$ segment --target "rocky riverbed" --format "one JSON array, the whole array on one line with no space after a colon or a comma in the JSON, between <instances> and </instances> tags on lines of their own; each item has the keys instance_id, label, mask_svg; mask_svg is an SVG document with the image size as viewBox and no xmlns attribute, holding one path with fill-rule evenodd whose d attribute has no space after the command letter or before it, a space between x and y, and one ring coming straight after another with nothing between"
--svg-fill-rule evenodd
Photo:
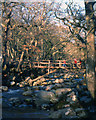
<instances>
[{"instance_id":1,"label":"rocky riverbed","mask_svg":"<svg viewBox=\"0 0 96 120\"><path fill-rule=\"evenodd\" d=\"M93 109L92 103L92 99L90 93L87 89L85 78L85 70L79 70L61 71L57 70L57 71L35 81L32 81L31 77L30 79L30 76L20 83L19 83L14 86L14 84L13 83L9 89L7 86L4 86L0 87L0 90L3 90L2 95L3 116L3 118L19 118L17 117L24 118L49 118L49 119L53 118L64 119L64 118L68 119L72 119L76 118L78 119L83 118L83 119L88 117L89 113L90 115L94 113L95 113L96 110L95 105Z\"/></svg>"}]
</instances>

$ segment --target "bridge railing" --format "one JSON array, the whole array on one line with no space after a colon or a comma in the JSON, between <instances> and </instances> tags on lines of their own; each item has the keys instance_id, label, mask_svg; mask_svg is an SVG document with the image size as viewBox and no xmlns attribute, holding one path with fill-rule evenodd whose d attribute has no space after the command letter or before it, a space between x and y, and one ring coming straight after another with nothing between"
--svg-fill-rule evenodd
<instances>
[{"instance_id":1,"label":"bridge railing","mask_svg":"<svg viewBox=\"0 0 96 120\"><path fill-rule=\"evenodd\" d=\"M66 68L63 66L64 62L63 61L65 60L43 60L41 61L36 61L31 63L33 63L33 67L42 68ZM74 68L75 66L74 67L74 62L67 63L66 61L66 67L69 68ZM79 61L77 64L78 69L79 68L81 67Z\"/></svg>"}]
</instances>

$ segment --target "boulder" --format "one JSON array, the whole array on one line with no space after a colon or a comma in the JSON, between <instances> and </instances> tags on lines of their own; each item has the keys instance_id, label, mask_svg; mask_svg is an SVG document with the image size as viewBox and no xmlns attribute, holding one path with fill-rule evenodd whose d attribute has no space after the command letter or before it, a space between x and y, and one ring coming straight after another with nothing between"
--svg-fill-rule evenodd
<instances>
[{"instance_id":1,"label":"boulder","mask_svg":"<svg viewBox=\"0 0 96 120\"><path fill-rule=\"evenodd\" d=\"M55 85L50 85L46 86L46 89L44 90L48 90L47 91L52 89L54 86Z\"/></svg>"},{"instance_id":2,"label":"boulder","mask_svg":"<svg viewBox=\"0 0 96 120\"><path fill-rule=\"evenodd\" d=\"M56 118L60 119L61 118L65 118L67 116L75 116L76 114L70 107L68 108L60 109L60 110L53 112L49 115L49 118Z\"/></svg>"},{"instance_id":3,"label":"boulder","mask_svg":"<svg viewBox=\"0 0 96 120\"><path fill-rule=\"evenodd\" d=\"M15 81L11 81L10 84L11 86L15 85Z\"/></svg>"},{"instance_id":4,"label":"boulder","mask_svg":"<svg viewBox=\"0 0 96 120\"><path fill-rule=\"evenodd\" d=\"M53 89L57 89L62 87L64 85L57 83L56 83L53 88Z\"/></svg>"},{"instance_id":5,"label":"boulder","mask_svg":"<svg viewBox=\"0 0 96 120\"><path fill-rule=\"evenodd\" d=\"M47 84L50 85L48 84L52 84L52 81L49 81Z\"/></svg>"},{"instance_id":6,"label":"boulder","mask_svg":"<svg viewBox=\"0 0 96 120\"><path fill-rule=\"evenodd\" d=\"M64 111L59 111L61 110L53 112L49 115L49 118L53 119L56 118L60 119L61 118L63 113L62 112Z\"/></svg>"},{"instance_id":7,"label":"boulder","mask_svg":"<svg viewBox=\"0 0 96 120\"><path fill-rule=\"evenodd\" d=\"M27 86L28 87L24 87L24 91L31 91L33 89L31 87Z\"/></svg>"},{"instance_id":8,"label":"boulder","mask_svg":"<svg viewBox=\"0 0 96 120\"><path fill-rule=\"evenodd\" d=\"M13 97L9 99L11 105L16 106L20 105L22 103L18 97Z\"/></svg>"},{"instance_id":9,"label":"boulder","mask_svg":"<svg viewBox=\"0 0 96 120\"><path fill-rule=\"evenodd\" d=\"M70 107L70 104L67 104L63 105L63 109L64 108Z\"/></svg>"},{"instance_id":10,"label":"boulder","mask_svg":"<svg viewBox=\"0 0 96 120\"><path fill-rule=\"evenodd\" d=\"M82 96L80 99L81 102L86 103L92 102L92 98L88 98L88 96Z\"/></svg>"},{"instance_id":11,"label":"boulder","mask_svg":"<svg viewBox=\"0 0 96 120\"><path fill-rule=\"evenodd\" d=\"M54 103L58 102L58 100L53 92L43 91L45 90L41 90L36 93L35 92L35 97L34 101L35 99L35 103L37 106L41 106L43 104L49 104L50 102Z\"/></svg>"},{"instance_id":12,"label":"boulder","mask_svg":"<svg viewBox=\"0 0 96 120\"><path fill-rule=\"evenodd\" d=\"M69 107L65 113L65 116L76 116L76 112L74 111L70 108Z\"/></svg>"},{"instance_id":13,"label":"boulder","mask_svg":"<svg viewBox=\"0 0 96 120\"><path fill-rule=\"evenodd\" d=\"M42 104L41 107L43 110L48 110L50 107L50 105L48 104Z\"/></svg>"},{"instance_id":14,"label":"boulder","mask_svg":"<svg viewBox=\"0 0 96 120\"><path fill-rule=\"evenodd\" d=\"M74 83L68 81L63 83L66 85L71 86L74 85L72 84Z\"/></svg>"},{"instance_id":15,"label":"boulder","mask_svg":"<svg viewBox=\"0 0 96 120\"><path fill-rule=\"evenodd\" d=\"M73 100L71 101L76 101L77 100L77 96L76 96L74 91L73 91L67 95L69 97Z\"/></svg>"},{"instance_id":16,"label":"boulder","mask_svg":"<svg viewBox=\"0 0 96 120\"><path fill-rule=\"evenodd\" d=\"M78 113L84 111L84 108L76 108L75 111L76 112Z\"/></svg>"},{"instance_id":17,"label":"boulder","mask_svg":"<svg viewBox=\"0 0 96 120\"><path fill-rule=\"evenodd\" d=\"M86 112L84 108L76 108L75 111L77 115L77 116L82 117L86 117Z\"/></svg>"},{"instance_id":18,"label":"boulder","mask_svg":"<svg viewBox=\"0 0 96 120\"><path fill-rule=\"evenodd\" d=\"M1 85L0 90L4 91L8 91L8 87L6 86L2 86Z\"/></svg>"},{"instance_id":19,"label":"boulder","mask_svg":"<svg viewBox=\"0 0 96 120\"><path fill-rule=\"evenodd\" d=\"M47 85L47 82L43 82L42 85Z\"/></svg>"},{"instance_id":20,"label":"boulder","mask_svg":"<svg viewBox=\"0 0 96 120\"><path fill-rule=\"evenodd\" d=\"M32 98L26 98L24 101L28 104L32 104L33 100Z\"/></svg>"},{"instance_id":21,"label":"boulder","mask_svg":"<svg viewBox=\"0 0 96 120\"><path fill-rule=\"evenodd\" d=\"M31 96L33 92L30 90L23 92L22 95L27 96Z\"/></svg>"},{"instance_id":22,"label":"boulder","mask_svg":"<svg viewBox=\"0 0 96 120\"><path fill-rule=\"evenodd\" d=\"M65 81L62 79L57 79L52 83L63 83Z\"/></svg>"},{"instance_id":23,"label":"boulder","mask_svg":"<svg viewBox=\"0 0 96 120\"><path fill-rule=\"evenodd\" d=\"M60 88L55 91L56 95L56 96L60 97L62 95L66 94L71 91L71 88Z\"/></svg>"}]
</instances>

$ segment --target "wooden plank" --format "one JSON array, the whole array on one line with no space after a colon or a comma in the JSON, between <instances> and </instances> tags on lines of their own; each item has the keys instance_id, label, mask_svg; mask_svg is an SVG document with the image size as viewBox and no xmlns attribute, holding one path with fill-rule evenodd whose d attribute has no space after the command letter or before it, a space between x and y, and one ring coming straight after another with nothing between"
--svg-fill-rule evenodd
<instances>
[{"instance_id":1,"label":"wooden plank","mask_svg":"<svg viewBox=\"0 0 96 120\"><path fill-rule=\"evenodd\" d=\"M46 66L32 66L35 68L49 68Z\"/></svg>"}]
</instances>

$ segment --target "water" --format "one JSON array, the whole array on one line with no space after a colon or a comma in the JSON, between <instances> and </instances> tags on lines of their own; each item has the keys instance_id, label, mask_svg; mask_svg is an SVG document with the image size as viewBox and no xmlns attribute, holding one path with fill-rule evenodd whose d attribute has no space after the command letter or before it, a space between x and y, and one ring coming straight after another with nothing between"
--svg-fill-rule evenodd
<instances>
[{"instance_id":1,"label":"water","mask_svg":"<svg viewBox=\"0 0 96 120\"><path fill-rule=\"evenodd\" d=\"M31 107L27 107L25 108L21 108L15 109L17 108L11 109L12 108L8 109L3 109L3 112L2 117L5 118L48 118L49 113L47 111L32 109Z\"/></svg>"},{"instance_id":2,"label":"water","mask_svg":"<svg viewBox=\"0 0 96 120\"><path fill-rule=\"evenodd\" d=\"M48 111L44 111L39 109L34 109L32 105L30 105L22 104L18 106L14 106L14 107L10 105L9 101L8 100L9 98L14 97L18 97L23 100L25 97L26 99L26 96L22 96L22 94L21 94L23 90L21 89L9 89L8 92L4 92L2 93L3 95L3 102L2 117L5 118L9 118L7 119L14 118L12 119L17 118L48 118L49 112Z\"/></svg>"},{"instance_id":3,"label":"water","mask_svg":"<svg viewBox=\"0 0 96 120\"><path fill-rule=\"evenodd\" d=\"M82 81L82 79L74 79L72 80L78 81Z\"/></svg>"},{"instance_id":4,"label":"water","mask_svg":"<svg viewBox=\"0 0 96 120\"><path fill-rule=\"evenodd\" d=\"M20 92L20 89L15 90L9 89L10 90L6 93L11 94L15 93Z\"/></svg>"}]
</instances>

